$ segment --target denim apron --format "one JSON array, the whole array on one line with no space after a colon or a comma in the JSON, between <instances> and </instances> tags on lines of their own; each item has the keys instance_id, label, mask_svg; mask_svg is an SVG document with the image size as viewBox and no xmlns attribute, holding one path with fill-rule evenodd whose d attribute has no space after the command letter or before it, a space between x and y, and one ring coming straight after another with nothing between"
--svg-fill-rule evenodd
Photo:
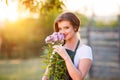
<instances>
[{"instance_id":1,"label":"denim apron","mask_svg":"<svg viewBox=\"0 0 120 80\"><path fill-rule=\"evenodd\" d=\"M75 49L75 51L74 51L67 49L66 50L70 57L73 63L74 63L74 57L76 53L76 51L80 43L80 42L79 40ZM66 74L68 75L67 79L64 80L72 80L72 79L69 74L68 71Z\"/></svg>"}]
</instances>

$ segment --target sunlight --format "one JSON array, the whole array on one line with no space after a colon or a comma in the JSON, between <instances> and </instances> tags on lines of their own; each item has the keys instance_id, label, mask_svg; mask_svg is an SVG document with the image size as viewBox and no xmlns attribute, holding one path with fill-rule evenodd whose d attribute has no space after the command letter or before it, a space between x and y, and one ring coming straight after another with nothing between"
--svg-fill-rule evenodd
<instances>
[{"instance_id":1,"label":"sunlight","mask_svg":"<svg viewBox=\"0 0 120 80\"><path fill-rule=\"evenodd\" d=\"M10 5L9 3L7 10L8 8L7 17L10 21L14 21L17 20L18 16L17 7L17 3L15 1L14 4L11 0Z\"/></svg>"},{"instance_id":2,"label":"sunlight","mask_svg":"<svg viewBox=\"0 0 120 80\"><path fill-rule=\"evenodd\" d=\"M117 15L119 13L120 1L120 0L74 0L76 1L72 0L68 0L64 1L66 6L68 10L74 11L78 11L86 15L91 16L94 11L95 16L96 15L97 16L108 16Z\"/></svg>"},{"instance_id":3,"label":"sunlight","mask_svg":"<svg viewBox=\"0 0 120 80\"><path fill-rule=\"evenodd\" d=\"M13 21L17 20L18 16L17 7L18 3L16 2L14 2L10 0L8 0L9 4L7 6L5 1L1 1L0 4L0 20L2 21L6 20Z\"/></svg>"},{"instance_id":4,"label":"sunlight","mask_svg":"<svg viewBox=\"0 0 120 80\"><path fill-rule=\"evenodd\" d=\"M105 16L112 15L116 15L117 14L119 10L118 11L119 6L118 2L119 4L120 0L119 2L110 0L99 0L101 1L97 0L99 1L94 0L93 5L94 3L93 8L94 6L94 12L99 16L104 15Z\"/></svg>"},{"instance_id":5,"label":"sunlight","mask_svg":"<svg viewBox=\"0 0 120 80\"><path fill-rule=\"evenodd\" d=\"M0 3L0 20L4 20L6 17L6 11L7 13L6 7L1 1Z\"/></svg>"}]
</instances>

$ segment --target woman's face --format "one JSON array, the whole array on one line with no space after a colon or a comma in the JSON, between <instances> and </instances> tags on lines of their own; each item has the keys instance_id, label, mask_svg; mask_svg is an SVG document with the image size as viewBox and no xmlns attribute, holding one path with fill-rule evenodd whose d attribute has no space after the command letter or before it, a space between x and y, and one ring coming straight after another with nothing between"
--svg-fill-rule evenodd
<instances>
[{"instance_id":1,"label":"woman's face","mask_svg":"<svg viewBox=\"0 0 120 80\"><path fill-rule=\"evenodd\" d=\"M76 32L75 31L73 27L69 21L65 20L64 21L58 22L58 26L59 32L64 34L65 38L65 40L68 40L74 37Z\"/></svg>"}]
</instances>

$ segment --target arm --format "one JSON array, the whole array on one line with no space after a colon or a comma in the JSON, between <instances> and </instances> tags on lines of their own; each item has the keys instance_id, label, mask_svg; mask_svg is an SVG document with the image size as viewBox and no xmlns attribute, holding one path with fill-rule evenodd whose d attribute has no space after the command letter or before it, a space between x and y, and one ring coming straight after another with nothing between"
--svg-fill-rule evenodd
<instances>
[{"instance_id":1,"label":"arm","mask_svg":"<svg viewBox=\"0 0 120 80\"><path fill-rule=\"evenodd\" d=\"M71 59L66 51L64 47L60 46L54 46L55 49L53 50L56 52L64 59L67 67L68 72L73 80L84 80L85 77L89 70L91 66L92 62L90 59L86 58L81 59L79 60L78 69L76 68L71 60Z\"/></svg>"},{"instance_id":2,"label":"arm","mask_svg":"<svg viewBox=\"0 0 120 80\"><path fill-rule=\"evenodd\" d=\"M78 69L76 69L76 68L72 62L71 59L70 60L69 58L65 60L66 65L69 73L73 80L84 80L84 79L90 68L92 61L89 59L81 59L79 62Z\"/></svg>"},{"instance_id":3,"label":"arm","mask_svg":"<svg viewBox=\"0 0 120 80\"><path fill-rule=\"evenodd\" d=\"M48 75L47 77L48 73L48 67L47 67L45 72L42 78L42 80L48 80Z\"/></svg>"}]
</instances>

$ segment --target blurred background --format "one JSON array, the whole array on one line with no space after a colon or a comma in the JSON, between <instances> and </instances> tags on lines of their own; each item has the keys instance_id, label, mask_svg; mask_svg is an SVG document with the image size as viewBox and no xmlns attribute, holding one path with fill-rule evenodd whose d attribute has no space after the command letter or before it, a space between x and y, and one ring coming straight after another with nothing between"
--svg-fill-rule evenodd
<instances>
[{"instance_id":1,"label":"blurred background","mask_svg":"<svg viewBox=\"0 0 120 80\"><path fill-rule=\"evenodd\" d=\"M45 48L45 41L44 43L45 38L53 32L53 27L54 19L62 12L66 11L70 11L74 13L80 18L81 22L80 31L81 41L91 46L93 50L93 58L94 56L93 64L89 73L87 80L120 80L120 0L0 0L0 80L41 80L41 78L44 72L46 65L44 61L46 58L43 57L47 55Z\"/></svg>"}]
</instances>

